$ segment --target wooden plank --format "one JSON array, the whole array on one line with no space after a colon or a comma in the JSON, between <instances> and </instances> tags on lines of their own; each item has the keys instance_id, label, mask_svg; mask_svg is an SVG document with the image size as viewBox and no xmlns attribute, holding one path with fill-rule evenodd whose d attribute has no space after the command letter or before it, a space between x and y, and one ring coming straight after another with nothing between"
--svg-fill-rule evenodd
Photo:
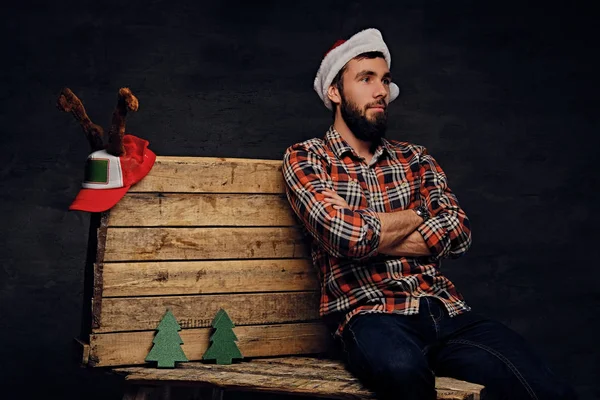
<instances>
[{"instance_id":1,"label":"wooden plank","mask_svg":"<svg viewBox=\"0 0 600 400\"><path fill-rule=\"evenodd\" d=\"M114 370L125 375L127 380L141 382L204 383L227 389L250 390L286 394L293 394L344 399L375 399L374 395L368 390L351 374L346 370L341 362L334 360L322 360L315 358L312 364L285 365L274 361L271 366L268 360L258 360L228 365L217 365L194 362L182 364L177 368L169 371L138 367L118 368ZM437 398L445 400L468 399L477 399L483 389L483 386L444 377L436 377ZM327 368L318 367L323 362L331 366Z\"/></svg>"},{"instance_id":2,"label":"wooden plank","mask_svg":"<svg viewBox=\"0 0 600 400\"><path fill-rule=\"evenodd\" d=\"M107 226L110 212L111 211L100 213L100 225L96 232L97 238L96 261L92 266L92 275L93 279L92 296L89 300L89 304L83 307L90 307L91 311L91 328L93 329L98 328L102 305L102 284L103 262L105 254L107 234L108 229Z\"/></svg>"},{"instance_id":3,"label":"wooden plank","mask_svg":"<svg viewBox=\"0 0 600 400\"><path fill-rule=\"evenodd\" d=\"M104 257L105 262L112 261L179 260L196 260L211 259L290 258L307 257L308 253L301 230L294 227L287 228L109 228L107 233L106 246Z\"/></svg>"},{"instance_id":4,"label":"wooden plank","mask_svg":"<svg viewBox=\"0 0 600 400\"><path fill-rule=\"evenodd\" d=\"M202 294L252 292L297 291L315 290L320 287L310 259L280 259L275 260L184 261L133 263L105 263L103 269L103 298L118 296L124 297L153 295Z\"/></svg>"},{"instance_id":5,"label":"wooden plank","mask_svg":"<svg viewBox=\"0 0 600 400\"><path fill-rule=\"evenodd\" d=\"M279 365L293 367L308 367L314 370L327 369L344 369L344 367L338 360L325 358L307 357L295 356L293 357L267 358L253 360L254 363L260 364Z\"/></svg>"},{"instance_id":6,"label":"wooden plank","mask_svg":"<svg viewBox=\"0 0 600 400\"><path fill-rule=\"evenodd\" d=\"M250 373L251 374L272 376L279 379L287 377L291 378L301 376L304 378L355 382L356 380L352 375L347 372L343 364L335 360L321 360L320 358L312 357L316 362L301 364L293 364L279 363L270 358L265 361L264 359L248 360L250 362L238 362L227 368L228 372ZM318 366L320 361L328 364L327 367ZM188 366L182 364L180 368L188 368ZM310 357L300 357L303 358L312 358Z\"/></svg>"},{"instance_id":7,"label":"wooden plank","mask_svg":"<svg viewBox=\"0 0 600 400\"><path fill-rule=\"evenodd\" d=\"M100 235L100 229L106 230L106 226L102 226L102 222L106 222L106 218L102 218L102 213L91 213L88 234L88 241L86 255L86 259L84 271L84 280L82 313L80 337L87 337L91 332L91 328L93 324L92 313L92 299L96 292L95 269L94 265L99 255L103 257L104 242L100 244L99 240L104 240L105 236ZM101 249L101 254L98 253Z\"/></svg>"},{"instance_id":8,"label":"wooden plank","mask_svg":"<svg viewBox=\"0 0 600 400\"><path fill-rule=\"evenodd\" d=\"M438 399L451 400L480 400L484 386L448 377L436 377L436 388Z\"/></svg>"},{"instance_id":9,"label":"wooden plank","mask_svg":"<svg viewBox=\"0 0 600 400\"><path fill-rule=\"evenodd\" d=\"M284 184L281 170L282 160L265 160L234 158L191 157L171 157L159 156L149 174L141 181L130 189L130 192L173 192L196 193L200 192L219 193L284 193Z\"/></svg>"},{"instance_id":10,"label":"wooden plank","mask_svg":"<svg viewBox=\"0 0 600 400\"><path fill-rule=\"evenodd\" d=\"M331 380L323 379L323 377L306 377L299 375L284 374L283 376L245 371L240 372L240 366L253 363L233 364L228 366L197 363L191 363L182 364L177 368L169 371L152 368L145 368L135 367L114 369L118 373L126 374L126 380L132 382L168 382L174 384L187 384L202 383L229 390L255 391L282 394L307 395L321 397L348 399L375 399L374 395L363 387L359 381L349 376L345 379Z\"/></svg>"},{"instance_id":11,"label":"wooden plank","mask_svg":"<svg viewBox=\"0 0 600 400\"><path fill-rule=\"evenodd\" d=\"M81 338L74 338L73 344L74 349L73 353L77 363L80 363L84 365L88 364L89 360L90 352L90 348L89 344L84 342Z\"/></svg>"},{"instance_id":12,"label":"wooden plank","mask_svg":"<svg viewBox=\"0 0 600 400\"><path fill-rule=\"evenodd\" d=\"M276 370L278 374L297 374L309 377L321 376L325 379L331 379L340 380L355 379L350 375L346 375L344 364L338 360L313 357L306 357L297 356L293 357L265 358L252 360L252 364L257 364L253 367L248 366L248 371L254 370L269 373ZM447 377L436 377L436 386L438 393L438 397L442 393L444 399L449 399L457 397L461 399L465 398L465 393L471 394L475 397L466 397L476 400L484 386Z\"/></svg>"},{"instance_id":13,"label":"wooden plank","mask_svg":"<svg viewBox=\"0 0 600 400\"><path fill-rule=\"evenodd\" d=\"M310 323L303 323L272 325L239 326L234 328L240 350L245 357L278 356L292 354L312 354L324 352L326 348L328 336L326 329L319 321ZM90 353L91 365L98 367L141 364L145 363L145 359L152 346L152 341L155 335L155 331L144 331L142 332L130 332L99 334L91 334L90 339ZM209 338L213 328L200 328L196 329L183 329L179 333L184 343L182 348L189 360L200 360L209 345Z\"/></svg>"},{"instance_id":14,"label":"wooden plank","mask_svg":"<svg viewBox=\"0 0 600 400\"><path fill-rule=\"evenodd\" d=\"M300 292L207 295L189 296L173 296L110 298L103 298L100 326L92 331L96 333L115 332L121 331L154 330L168 308L171 310L183 328L204 327L209 327L216 313L222 308L228 313L235 325L269 324L291 322L309 321L318 319L319 297L319 291Z\"/></svg>"},{"instance_id":15,"label":"wooden plank","mask_svg":"<svg viewBox=\"0 0 600 400\"><path fill-rule=\"evenodd\" d=\"M111 211L109 226L292 226L297 225L293 213L285 195L227 194L132 193L125 196Z\"/></svg>"}]
</instances>

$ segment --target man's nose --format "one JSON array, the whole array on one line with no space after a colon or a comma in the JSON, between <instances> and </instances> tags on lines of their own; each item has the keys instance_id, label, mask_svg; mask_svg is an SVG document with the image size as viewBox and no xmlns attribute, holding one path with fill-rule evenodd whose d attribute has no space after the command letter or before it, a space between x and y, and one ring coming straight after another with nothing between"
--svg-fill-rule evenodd
<instances>
[{"instance_id":1,"label":"man's nose","mask_svg":"<svg viewBox=\"0 0 600 400\"><path fill-rule=\"evenodd\" d=\"M388 94L389 96L389 87L382 82L379 82L376 87L374 93L374 97L377 98L386 97Z\"/></svg>"}]
</instances>

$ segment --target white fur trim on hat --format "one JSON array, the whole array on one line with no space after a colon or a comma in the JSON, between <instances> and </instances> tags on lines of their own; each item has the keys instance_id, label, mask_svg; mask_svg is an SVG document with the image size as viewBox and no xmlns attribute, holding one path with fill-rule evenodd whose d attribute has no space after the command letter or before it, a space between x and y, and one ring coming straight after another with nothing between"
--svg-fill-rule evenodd
<instances>
[{"instance_id":1,"label":"white fur trim on hat","mask_svg":"<svg viewBox=\"0 0 600 400\"><path fill-rule=\"evenodd\" d=\"M338 72L352 59L360 54L367 52L379 51L383 53L389 69L391 67L391 56L387 46L384 42L380 31L373 28L369 28L357 33L340 45L329 51L323 59L314 81L314 89L322 100L327 108L332 110L332 105L330 100L327 95L328 89ZM394 83L390 83L390 102L396 99L399 94L399 87Z\"/></svg>"}]
</instances>

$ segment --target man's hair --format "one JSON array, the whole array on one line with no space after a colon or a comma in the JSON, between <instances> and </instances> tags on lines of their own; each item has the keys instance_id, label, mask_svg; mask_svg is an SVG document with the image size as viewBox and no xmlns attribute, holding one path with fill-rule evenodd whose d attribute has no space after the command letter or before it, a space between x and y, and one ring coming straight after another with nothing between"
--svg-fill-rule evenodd
<instances>
[{"instance_id":1,"label":"man's hair","mask_svg":"<svg viewBox=\"0 0 600 400\"><path fill-rule=\"evenodd\" d=\"M342 69L337 73L332 82L331 85L333 85L337 88L341 95L343 92L343 82L342 77L344 73L347 69L347 62ZM352 59L360 60L364 59L385 58L383 53L379 51L373 51L369 52L362 53ZM332 102L332 109L334 118L335 118L335 114L337 106L338 105Z\"/></svg>"}]
</instances>

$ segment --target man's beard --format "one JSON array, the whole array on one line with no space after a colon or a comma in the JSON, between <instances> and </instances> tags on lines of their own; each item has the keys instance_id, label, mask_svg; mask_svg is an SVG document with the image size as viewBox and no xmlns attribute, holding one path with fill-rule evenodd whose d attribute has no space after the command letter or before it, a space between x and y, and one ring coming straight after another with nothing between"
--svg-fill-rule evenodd
<instances>
[{"instance_id":1,"label":"man's beard","mask_svg":"<svg viewBox=\"0 0 600 400\"><path fill-rule=\"evenodd\" d=\"M363 113L355 103L348 100L342 94L340 107L341 114L347 126L357 139L371 143L370 150L372 153L381 143L381 138L385 137L387 125L387 108L384 102L376 102L368 104ZM376 106L379 105L385 107L383 112L376 112L371 120L367 118L366 113L367 108Z\"/></svg>"}]
</instances>

